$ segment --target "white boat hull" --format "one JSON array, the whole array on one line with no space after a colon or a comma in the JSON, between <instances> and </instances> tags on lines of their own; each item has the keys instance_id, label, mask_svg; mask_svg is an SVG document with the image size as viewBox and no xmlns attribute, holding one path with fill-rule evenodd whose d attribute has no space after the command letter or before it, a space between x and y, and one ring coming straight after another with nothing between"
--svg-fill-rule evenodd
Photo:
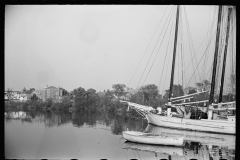
<instances>
[{"instance_id":1,"label":"white boat hull","mask_svg":"<svg viewBox=\"0 0 240 160\"><path fill-rule=\"evenodd\" d=\"M204 119L198 120L182 118L173 117L169 117L151 113L147 113L146 115L145 113L146 119L147 119L149 124L153 124L153 125L166 127L173 128L188 130L198 131L209 132L218 133L231 134L235 134L236 132L236 128L235 124L237 123L231 121L217 120L210 120Z\"/></svg>"},{"instance_id":2,"label":"white boat hull","mask_svg":"<svg viewBox=\"0 0 240 160\"><path fill-rule=\"evenodd\" d=\"M124 138L129 141L134 142L147 144L164 145L182 146L183 144L183 138L177 137L171 137L155 135L147 133L138 132L132 131L125 131L122 133Z\"/></svg>"}]
</instances>

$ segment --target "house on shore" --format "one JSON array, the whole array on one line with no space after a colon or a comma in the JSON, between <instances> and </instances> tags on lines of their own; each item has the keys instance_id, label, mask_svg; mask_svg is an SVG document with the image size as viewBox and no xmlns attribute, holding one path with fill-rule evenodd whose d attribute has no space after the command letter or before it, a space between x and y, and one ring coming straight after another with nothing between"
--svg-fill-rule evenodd
<instances>
[{"instance_id":1,"label":"house on shore","mask_svg":"<svg viewBox=\"0 0 240 160\"><path fill-rule=\"evenodd\" d=\"M4 94L4 99L7 100L19 100L21 96L21 92L19 91L5 91Z\"/></svg>"},{"instance_id":2,"label":"house on shore","mask_svg":"<svg viewBox=\"0 0 240 160\"><path fill-rule=\"evenodd\" d=\"M34 94L34 90L31 89L24 92L26 94L27 98L27 100L31 100L30 99L33 95Z\"/></svg>"},{"instance_id":3,"label":"house on shore","mask_svg":"<svg viewBox=\"0 0 240 160\"><path fill-rule=\"evenodd\" d=\"M38 99L42 99L42 90L40 88L39 90L35 89L33 94L35 94L36 95Z\"/></svg>"},{"instance_id":4,"label":"house on shore","mask_svg":"<svg viewBox=\"0 0 240 160\"><path fill-rule=\"evenodd\" d=\"M42 91L42 100L44 103L47 99L51 99L55 102L61 102L63 96L67 95L67 91L64 89L60 87L51 86L47 86L43 88Z\"/></svg>"},{"instance_id":5,"label":"house on shore","mask_svg":"<svg viewBox=\"0 0 240 160\"><path fill-rule=\"evenodd\" d=\"M9 96L8 92L5 91L4 93L4 97L5 101L8 101L9 100Z\"/></svg>"}]
</instances>

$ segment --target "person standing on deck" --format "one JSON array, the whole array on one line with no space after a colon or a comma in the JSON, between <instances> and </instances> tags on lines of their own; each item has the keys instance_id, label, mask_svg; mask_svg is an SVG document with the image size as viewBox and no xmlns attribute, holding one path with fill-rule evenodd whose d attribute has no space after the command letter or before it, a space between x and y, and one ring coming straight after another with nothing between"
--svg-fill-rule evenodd
<instances>
[{"instance_id":1,"label":"person standing on deck","mask_svg":"<svg viewBox=\"0 0 240 160\"><path fill-rule=\"evenodd\" d=\"M184 113L184 118L190 119L191 115L190 106L185 106L183 111Z\"/></svg>"}]
</instances>

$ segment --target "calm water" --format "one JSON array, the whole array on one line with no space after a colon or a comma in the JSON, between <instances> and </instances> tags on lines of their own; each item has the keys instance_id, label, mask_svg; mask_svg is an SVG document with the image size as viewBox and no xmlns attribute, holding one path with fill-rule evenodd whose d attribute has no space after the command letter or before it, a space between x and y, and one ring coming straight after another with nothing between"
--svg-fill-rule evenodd
<instances>
[{"instance_id":1,"label":"calm water","mask_svg":"<svg viewBox=\"0 0 240 160\"><path fill-rule=\"evenodd\" d=\"M106 159L110 160L121 159L127 160L132 159L146 160L145 159L153 160L160 159L189 159L193 158L202 159L222 159L235 160L235 136L215 135L211 134L203 135L199 135L194 132L187 132L157 127L147 124L145 120L125 119L125 120L120 117L110 117L106 115L63 114L59 114L48 112L9 112L5 114L5 154L6 158L55 158L68 159L73 158L91 160ZM127 130L143 131L158 134L170 134L173 136L185 136L186 140L184 147L157 146L132 143L126 143L121 134L123 130Z\"/></svg>"}]
</instances>

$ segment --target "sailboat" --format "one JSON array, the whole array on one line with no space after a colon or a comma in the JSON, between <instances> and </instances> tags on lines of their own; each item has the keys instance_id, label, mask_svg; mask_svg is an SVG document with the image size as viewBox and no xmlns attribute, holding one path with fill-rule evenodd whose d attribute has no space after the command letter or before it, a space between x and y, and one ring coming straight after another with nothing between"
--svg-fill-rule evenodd
<instances>
[{"instance_id":1,"label":"sailboat","mask_svg":"<svg viewBox=\"0 0 240 160\"><path fill-rule=\"evenodd\" d=\"M214 92L217 62L220 27L221 23L222 6L219 6L218 17L217 32L215 49L213 66L212 79L210 94L209 100L202 101L198 102L193 102L177 104L172 104L173 101L177 99L179 100L188 98L193 95L189 95L178 97L172 98L173 85L174 75L174 70L176 53L177 41L178 30L179 12L180 6L177 6L176 21L175 35L173 55L170 88L168 103L165 105L168 107L166 115L159 113L151 112L148 106L146 106L126 101L120 101L126 103L127 103L128 107L135 109L135 110L146 118L149 124L153 124L153 125L166 127L179 129L196 131L217 133L230 134L236 134L236 129L235 116L229 115L224 119L214 119L215 112L221 111L223 110L227 111L236 109L235 104L235 100L234 102L222 103L222 93L224 80L225 66L226 59L229 30L230 16L232 11L232 7L228 7L228 15L226 37L223 63L221 83L219 102L214 104L213 102L214 96ZM203 103L204 102L208 102L208 105L206 107L207 119L190 119L185 112L185 116L172 116L171 108L177 108L177 110L179 105L186 110L186 105L191 105L199 103Z\"/></svg>"}]
</instances>

